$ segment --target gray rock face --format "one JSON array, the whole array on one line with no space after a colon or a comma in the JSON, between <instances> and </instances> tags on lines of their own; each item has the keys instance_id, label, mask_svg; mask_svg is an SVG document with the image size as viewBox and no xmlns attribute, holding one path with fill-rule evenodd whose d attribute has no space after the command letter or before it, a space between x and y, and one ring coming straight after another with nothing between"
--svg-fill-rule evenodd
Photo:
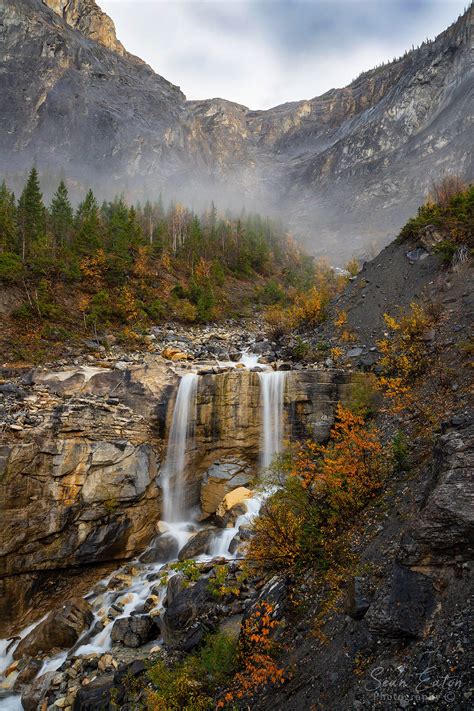
<instances>
[{"instance_id":1,"label":"gray rock face","mask_svg":"<svg viewBox=\"0 0 474 711\"><path fill-rule=\"evenodd\" d=\"M434 588L431 579L427 576L403 567L396 565L393 570L392 577L388 584L380 593L377 599L367 613L366 617L371 631L382 636L398 638L415 638L421 636L435 606Z\"/></svg>"},{"instance_id":2,"label":"gray rock face","mask_svg":"<svg viewBox=\"0 0 474 711\"><path fill-rule=\"evenodd\" d=\"M455 559L459 562L472 559L474 535L474 425L466 422L457 429L451 430L440 437L435 446L431 488L417 524L404 539L402 547L404 561L410 564L437 565Z\"/></svg>"},{"instance_id":3,"label":"gray rock face","mask_svg":"<svg viewBox=\"0 0 474 711\"><path fill-rule=\"evenodd\" d=\"M196 203L210 197L286 215L294 232L306 238L311 249L344 259L374 239L380 242L392 235L421 202L432 177L453 166L468 178L473 177L470 131L472 111L472 64L469 57L473 8L441 35L388 65L366 72L344 89L334 89L315 99L285 104L266 111L255 111L225 100L186 101L182 92L125 51L116 38L112 21L90 0L13 0L0 6L1 47L0 172L14 173L30 166L35 156L39 170L48 168L49 175L67 165L72 179L97 188L104 197L103 185L113 194L126 187L138 195L160 191ZM316 219L320 243L310 241Z\"/></svg>"}]
</instances>

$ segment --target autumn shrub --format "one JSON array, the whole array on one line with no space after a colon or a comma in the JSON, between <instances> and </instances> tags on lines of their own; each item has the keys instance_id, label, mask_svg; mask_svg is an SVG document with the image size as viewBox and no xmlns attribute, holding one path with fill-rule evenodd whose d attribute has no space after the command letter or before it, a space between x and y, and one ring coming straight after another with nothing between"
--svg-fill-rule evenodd
<instances>
[{"instance_id":1,"label":"autumn shrub","mask_svg":"<svg viewBox=\"0 0 474 711\"><path fill-rule=\"evenodd\" d=\"M291 321L289 315L288 310L279 304L275 304L266 308L264 312L264 318L268 328L270 337L274 340L279 340L289 333L291 329Z\"/></svg>"},{"instance_id":2,"label":"autumn shrub","mask_svg":"<svg viewBox=\"0 0 474 711\"><path fill-rule=\"evenodd\" d=\"M238 652L238 671L235 675L230 686L217 703L216 709L235 708L235 704L244 699L246 704L257 693L263 690L270 684L282 684L285 680L284 670L276 663L275 658L279 646L272 640L272 633L279 623L273 617L274 610L272 605L265 601L261 601L250 616L244 621L239 639Z\"/></svg>"},{"instance_id":3,"label":"autumn shrub","mask_svg":"<svg viewBox=\"0 0 474 711\"><path fill-rule=\"evenodd\" d=\"M411 381L422 373L426 366L427 354L427 332L433 325L433 318L426 308L417 303L412 302L408 311L397 318L384 314L384 320L388 331L386 337L377 342L377 346L382 354L379 364L384 375L389 376L400 377L407 381Z\"/></svg>"},{"instance_id":4,"label":"autumn shrub","mask_svg":"<svg viewBox=\"0 0 474 711\"><path fill-rule=\"evenodd\" d=\"M300 569L308 564L316 564L322 568L327 567L335 553L334 543L338 533L352 521L356 513L373 497L380 487L383 471L382 447L376 429L365 421L364 417L353 413L339 404L335 423L331 431L329 442L325 445L319 445L312 441L308 441L298 446L294 453L291 471L284 485L265 502L258 517L254 523L254 535L249 546L249 558L263 568L276 569Z\"/></svg>"},{"instance_id":5,"label":"autumn shrub","mask_svg":"<svg viewBox=\"0 0 474 711\"><path fill-rule=\"evenodd\" d=\"M302 326L309 327L314 327L320 324L326 317L326 310L330 297L329 292L325 289L320 289L313 287L307 292L301 293L297 295L293 303L289 308L289 319L290 323L293 328L298 328Z\"/></svg>"},{"instance_id":6,"label":"autumn shrub","mask_svg":"<svg viewBox=\"0 0 474 711\"><path fill-rule=\"evenodd\" d=\"M352 277L356 276L360 270L360 265L358 260L354 257L345 265L345 269L349 274Z\"/></svg>"}]
</instances>

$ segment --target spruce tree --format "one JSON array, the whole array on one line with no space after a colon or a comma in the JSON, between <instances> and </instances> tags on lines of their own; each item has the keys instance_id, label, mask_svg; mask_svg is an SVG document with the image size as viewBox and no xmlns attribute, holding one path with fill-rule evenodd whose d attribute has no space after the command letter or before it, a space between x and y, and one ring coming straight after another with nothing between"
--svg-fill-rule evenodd
<instances>
[{"instance_id":1,"label":"spruce tree","mask_svg":"<svg viewBox=\"0 0 474 711\"><path fill-rule=\"evenodd\" d=\"M50 209L51 229L56 245L63 246L70 243L73 225L73 212L69 197L67 187L62 179L52 200Z\"/></svg>"},{"instance_id":2,"label":"spruce tree","mask_svg":"<svg viewBox=\"0 0 474 711\"><path fill-rule=\"evenodd\" d=\"M100 233L100 221L98 204L94 195L90 188L84 200L78 207L75 218L76 227L75 250L81 255L86 255L91 254L101 246Z\"/></svg>"},{"instance_id":3,"label":"spruce tree","mask_svg":"<svg viewBox=\"0 0 474 711\"><path fill-rule=\"evenodd\" d=\"M44 237L46 231L45 226L45 221L46 215L39 183L39 179L37 171L34 166L29 175L18 204L18 224L20 236L21 248L21 255L24 262L33 242L41 237Z\"/></svg>"},{"instance_id":4,"label":"spruce tree","mask_svg":"<svg viewBox=\"0 0 474 711\"><path fill-rule=\"evenodd\" d=\"M0 252L14 252L17 246L16 241L17 226L16 221L16 212L15 199L13 194L8 188L4 180L0 186Z\"/></svg>"}]
</instances>

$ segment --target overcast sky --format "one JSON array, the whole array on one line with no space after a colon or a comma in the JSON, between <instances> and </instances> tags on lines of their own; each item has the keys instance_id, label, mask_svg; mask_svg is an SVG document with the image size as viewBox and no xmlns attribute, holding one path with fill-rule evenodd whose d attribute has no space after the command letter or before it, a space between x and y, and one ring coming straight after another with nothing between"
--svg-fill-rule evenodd
<instances>
[{"instance_id":1,"label":"overcast sky","mask_svg":"<svg viewBox=\"0 0 474 711\"><path fill-rule=\"evenodd\" d=\"M346 86L361 72L403 53L406 49L440 33L462 13L469 0L166 0L98 0L98 4L115 20L119 38L128 50L144 59L160 74L181 88L189 99L220 97L241 103L253 109L267 108L289 101L312 98L334 87Z\"/></svg>"}]
</instances>

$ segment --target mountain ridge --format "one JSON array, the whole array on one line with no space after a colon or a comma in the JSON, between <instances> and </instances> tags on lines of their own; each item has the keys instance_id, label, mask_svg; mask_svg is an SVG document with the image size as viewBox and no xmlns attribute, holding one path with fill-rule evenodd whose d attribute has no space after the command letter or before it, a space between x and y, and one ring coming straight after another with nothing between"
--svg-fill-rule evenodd
<instances>
[{"instance_id":1,"label":"mountain ridge","mask_svg":"<svg viewBox=\"0 0 474 711\"><path fill-rule=\"evenodd\" d=\"M161 192L198 206L211 200L238 210L243 205L286 217L289 226L313 252L341 259L364 251L373 239L379 247L388 241L424 198L431 179L454 169L469 180L473 173L469 134L472 114L473 75L469 49L472 32L473 7L436 38L390 63L363 73L347 87L331 90L317 97L256 112L226 99L187 100L182 91L127 52L117 40L113 23L92 0L15 0L7 7L0 3L6 46L0 89L8 98L0 112L0 126L7 127L0 163L3 172L25 171L34 159L41 170L57 174L66 168L82 184L105 187L108 194L125 190L143 197ZM25 103L13 95L20 84ZM104 22L102 33L96 23Z\"/></svg>"}]
</instances>

